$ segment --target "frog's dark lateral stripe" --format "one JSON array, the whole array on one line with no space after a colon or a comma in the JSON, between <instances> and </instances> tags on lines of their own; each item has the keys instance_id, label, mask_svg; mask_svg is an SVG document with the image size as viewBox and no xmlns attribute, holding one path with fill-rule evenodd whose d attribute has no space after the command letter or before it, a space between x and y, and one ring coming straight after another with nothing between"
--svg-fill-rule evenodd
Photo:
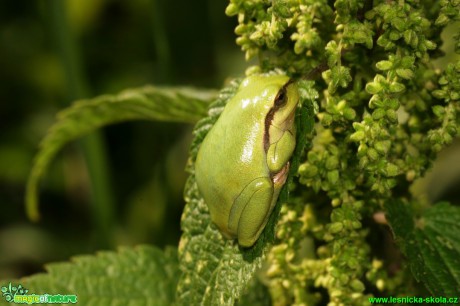
<instances>
[{"instance_id":1,"label":"frog's dark lateral stripe","mask_svg":"<svg viewBox=\"0 0 460 306\"><path fill-rule=\"evenodd\" d=\"M264 151L267 152L270 145L269 133L269 129L276 111L287 103L287 87L294 82L293 79L289 79L278 92L276 96L274 101L274 105L269 111L266 116L264 126L265 124L264 135ZM285 101L281 104L275 102L279 99L282 95Z\"/></svg>"}]
</instances>

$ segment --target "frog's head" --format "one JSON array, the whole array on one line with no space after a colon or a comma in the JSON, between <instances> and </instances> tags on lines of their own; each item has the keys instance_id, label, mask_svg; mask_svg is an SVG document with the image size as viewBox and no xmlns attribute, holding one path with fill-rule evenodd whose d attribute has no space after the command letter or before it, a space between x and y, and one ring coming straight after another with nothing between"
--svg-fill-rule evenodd
<instances>
[{"instance_id":1,"label":"frog's head","mask_svg":"<svg viewBox=\"0 0 460 306\"><path fill-rule=\"evenodd\" d=\"M281 87L280 87L273 101L272 107L266 116L265 125L266 136L264 145L267 149L272 144L278 142L285 132L294 133L295 125L294 127L295 112L299 99L298 86L290 79Z\"/></svg>"}]
</instances>

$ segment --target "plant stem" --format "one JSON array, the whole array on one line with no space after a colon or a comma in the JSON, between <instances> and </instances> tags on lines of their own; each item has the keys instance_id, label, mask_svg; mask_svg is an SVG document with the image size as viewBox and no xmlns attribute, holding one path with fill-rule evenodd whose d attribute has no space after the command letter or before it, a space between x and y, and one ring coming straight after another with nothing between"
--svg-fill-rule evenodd
<instances>
[{"instance_id":1,"label":"plant stem","mask_svg":"<svg viewBox=\"0 0 460 306\"><path fill-rule=\"evenodd\" d=\"M161 82L170 83L172 80L171 62L170 49L164 22L163 17L162 7L160 1L156 0L150 0L151 19L152 31L152 36L154 44L157 57L157 61L158 73L160 77L158 78Z\"/></svg>"},{"instance_id":2,"label":"plant stem","mask_svg":"<svg viewBox=\"0 0 460 306\"><path fill-rule=\"evenodd\" d=\"M91 206L94 226L97 232L96 241L99 247L110 247L113 243L113 237L112 232L114 221L114 201L110 186L109 171L106 158L106 153L104 141L100 132L95 132L79 141L79 145L82 151L86 163L90 178L91 200ZM84 69L80 59L80 56L76 40L71 30L67 16L66 5L66 1L58 0L47 0L46 6L49 10L51 19L51 25L54 32L54 38L59 57L63 68L69 99L66 105L75 100L84 98L89 95L89 91L87 83L84 76Z\"/></svg>"}]
</instances>

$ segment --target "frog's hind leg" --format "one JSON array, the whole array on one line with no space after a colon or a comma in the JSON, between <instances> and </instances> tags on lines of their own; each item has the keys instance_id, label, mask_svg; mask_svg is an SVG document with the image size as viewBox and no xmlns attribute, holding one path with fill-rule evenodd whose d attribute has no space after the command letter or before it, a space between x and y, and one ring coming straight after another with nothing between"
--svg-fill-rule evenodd
<instances>
[{"instance_id":1,"label":"frog's hind leg","mask_svg":"<svg viewBox=\"0 0 460 306\"><path fill-rule=\"evenodd\" d=\"M236 199L230 213L229 220L229 229L237 234L239 244L244 247L249 247L253 245L260 235L266 224L270 214L276 203L276 197L274 197L274 191L273 184L268 177L262 177L254 180L245 187L241 193Z\"/></svg>"}]
</instances>

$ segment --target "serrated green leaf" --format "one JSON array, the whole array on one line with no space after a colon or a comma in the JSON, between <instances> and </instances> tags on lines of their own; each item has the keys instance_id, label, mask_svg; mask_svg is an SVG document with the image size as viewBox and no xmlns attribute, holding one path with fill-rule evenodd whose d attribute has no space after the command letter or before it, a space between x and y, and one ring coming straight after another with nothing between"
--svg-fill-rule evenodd
<instances>
[{"instance_id":1,"label":"serrated green leaf","mask_svg":"<svg viewBox=\"0 0 460 306\"><path fill-rule=\"evenodd\" d=\"M11 282L15 284L20 283L23 287L29 289L28 294L60 294L77 295L77 305L101 306L108 305L171 305L174 301L176 285L180 274L177 261L177 250L168 247L164 252L152 246L145 245L134 248L122 248L117 252L101 252L94 256L78 256L73 258L71 262L61 263L53 263L46 266L47 273L38 274ZM0 304L3 305L4 300L0 299ZM4 305L12 305L8 303Z\"/></svg>"},{"instance_id":2,"label":"serrated green leaf","mask_svg":"<svg viewBox=\"0 0 460 306\"><path fill-rule=\"evenodd\" d=\"M222 107L236 92L239 82L235 82L222 91L218 99L211 107L209 111L211 117L200 120L195 129L195 139L192 144L188 171L192 173L186 184L184 196L187 203L183 212L181 225L183 232L179 249L180 267L183 273L177 288L177 305L233 305L243 294L252 280L256 272L260 267L265 254L274 240L274 228L281 205L288 198L288 186L292 180L293 174L298 170L299 158L307 142L306 134L311 132L313 128L314 105L310 98L319 96L317 92L312 89L314 82L303 82L301 86L301 95L305 99L296 114L297 138L297 145L291 161L290 173L287 182L282 190L277 204L264 230L255 245L249 248L241 248L236 241L224 239L216 227L212 224L207 206L199 194L194 175L193 164L196 157L197 148L211 127L210 123L216 120L222 111Z\"/></svg>"},{"instance_id":3,"label":"serrated green leaf","mask_svg":"<svg viewBox=\"0 0 460 306\"><path fill-rule=\"evenodd\" d=\"M193 123L206 115L206 109L210 101L214 99L216 94L215 90L199 90L191 88L179 87L164 88L148 86L141 88L133 89L124 91L117 95L105 95L91 99L78 101L68 108L58 114L56 123L52 126L40 145L40 150L35 158L33 167L27 183L26 198L27 213L30 219L35 220L39 218L37 194L37 188L39 181L46 171L48 165L59 150L67 143L101 127L114 123L132 120L146 120Z\"/></svg>"},{"instance_id":4,"label":"serrated green leaf","mask_svg":"<svg viewBox=\"0 0 460 306\"><path fill-rule=\"evenodd\" d=\"M216 228L211 222L206 204L201 200L191 199L184 210L182 226L184 232L180 243L180 263L183 274L177 288L177 305L233 305L242 293L257 269L261 266L262 260L264 233L254 247L248 250L241 249L235 241L224 239ZM192 191L197 193L194 178L190 177L193 182Z\"/></svg>"},{"instance_id":5,"label":"serrated green leaf","mask_svg":"<svg viewBox=\"0 0 460 306\"><path fill-rule=\"evenodd\" d=\"M418 219L414 222L414 218L407 206L402 202L397 201L386 204L387 218L397 241L408 261L412 272L414 276L418 281L422 281L430 292L435 296L456 296L460 287L460 245L458 237L460 237L460 207L456 207L444 202L436 205L426 210L422 217Z\"/></svg>"}]
</instances>

